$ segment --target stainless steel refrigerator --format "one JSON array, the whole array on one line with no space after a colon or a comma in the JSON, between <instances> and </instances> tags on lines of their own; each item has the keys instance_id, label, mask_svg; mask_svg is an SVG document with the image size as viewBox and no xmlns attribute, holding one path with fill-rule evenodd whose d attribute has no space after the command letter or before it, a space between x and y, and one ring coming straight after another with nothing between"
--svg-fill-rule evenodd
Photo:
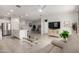
<instances>
[{"instance_id":1,"label":"stainless steel refrigerator","mask_svg":"<svg viewBox=\"0 0 79 59\"><path fill-rule=\"evenodd\" d=\"M11 35L11 30L10 23L2 23L2 36L7 36Z\"/></svg>"}]
</instances>

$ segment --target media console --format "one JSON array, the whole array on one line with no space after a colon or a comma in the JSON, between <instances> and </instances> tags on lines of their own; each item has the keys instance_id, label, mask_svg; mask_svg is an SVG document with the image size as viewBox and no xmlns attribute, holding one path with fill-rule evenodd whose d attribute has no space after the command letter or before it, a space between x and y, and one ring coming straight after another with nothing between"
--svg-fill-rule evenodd
<instances>
[{"instance_id":1,"label":"media console","mask_svg":"<svg viewBox=\"0 0 79 59\"><path fill-rule=\"evenodd\" d=\"M49 22L48 27L48 35L52 37L59 37L59 32L60 26L60 22Z\"/></svg>"},{"instance_id":2,"label":"media console","mask_svg":"<svg viewBox=\"0 0 79 59\"><path fill-rule=\"evenodd\" d=\"M59 37L59 29L54 30L50 29L48 31L48 35L52 37Z\"/></svg>"}]
</instances>

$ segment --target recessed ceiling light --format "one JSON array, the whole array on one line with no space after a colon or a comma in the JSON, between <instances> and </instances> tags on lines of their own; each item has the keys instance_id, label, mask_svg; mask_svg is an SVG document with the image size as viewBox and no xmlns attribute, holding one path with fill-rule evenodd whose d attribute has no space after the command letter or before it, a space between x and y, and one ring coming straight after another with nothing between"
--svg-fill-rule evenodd
<instances>
[{"instance_id":1,"label":"recessed ceiling light","mask_svg":"<svg viewBox=\"0 0 79 59\"><path fill-rule=\"evenodd\" d=\"M28 16L28 14L25 14L25 16Z\"/></svg>"},{"instance_id":2,"label":"recessed ceiling light","mask_svg":"<svg viewBox=\"0 0 79 59\"><path fill-rule=\"evenodd\" d=\"M37 10L40 12L43 12L42 9Z\"/></svg>"},{"instance_id":3,"label":"recessed ceiling light","mask_svg":"<svg viewBox=\"0 0 79 59\"><path fill-rule=\"evenodd\" d=\"M10 15L9 11L7 14L8 15Z\"/></svg>"},{"instance_id":4,"label":"recessed ceiling light","mask_svg":"<svg viewBox=\"0 0 79 59\"><path fill-rule=\"evenodd\" d=\"M15 10L11 9L10 12L13 12Z\"/></svg>"}]
</instances>

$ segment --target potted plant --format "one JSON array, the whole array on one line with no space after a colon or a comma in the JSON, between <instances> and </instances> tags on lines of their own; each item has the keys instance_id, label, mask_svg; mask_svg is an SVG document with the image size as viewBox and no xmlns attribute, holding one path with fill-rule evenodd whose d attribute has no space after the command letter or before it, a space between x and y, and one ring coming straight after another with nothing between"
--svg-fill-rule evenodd
<instances>
[{"instance_id":1,"label":"potted plant","mask_svg":"<svg viewBox=\"0 0 79 59\"><path fill-rule=\"evenodd\" d=\"M60 32L60 37L63 38L65 39L62 41L66 42L68 37L69 37L69 32L64 30L61 34Z\"/></svg>"}]
</instances>

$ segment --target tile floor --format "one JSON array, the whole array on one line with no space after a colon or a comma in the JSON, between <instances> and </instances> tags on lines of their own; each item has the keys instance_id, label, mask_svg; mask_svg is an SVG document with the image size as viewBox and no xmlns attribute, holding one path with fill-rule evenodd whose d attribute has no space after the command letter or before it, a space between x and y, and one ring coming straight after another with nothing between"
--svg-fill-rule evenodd
<instances>
[{"instance_id":1,"label":"tile floor","mask_svg":"<svg viewBox=\"0 0 79 59\"><path fill-rule=\"evenodd\" d=\"M33 41L32 39L33 42L29 42L26 40L22 41L16 38L13 38L9 36L1 38L3 39L1 40L0 41L0 52L9 52L7 53L11 52L14 53L21 52L19 53L24 52L34 52L43 48L49 44L55 39L56 41L56 39L59 40L59 38L51 37L50 37L47 35L41 35L33 34L32 37ZM38 38L36 41L35 38Z\"/></svg>"}]
</instances>

